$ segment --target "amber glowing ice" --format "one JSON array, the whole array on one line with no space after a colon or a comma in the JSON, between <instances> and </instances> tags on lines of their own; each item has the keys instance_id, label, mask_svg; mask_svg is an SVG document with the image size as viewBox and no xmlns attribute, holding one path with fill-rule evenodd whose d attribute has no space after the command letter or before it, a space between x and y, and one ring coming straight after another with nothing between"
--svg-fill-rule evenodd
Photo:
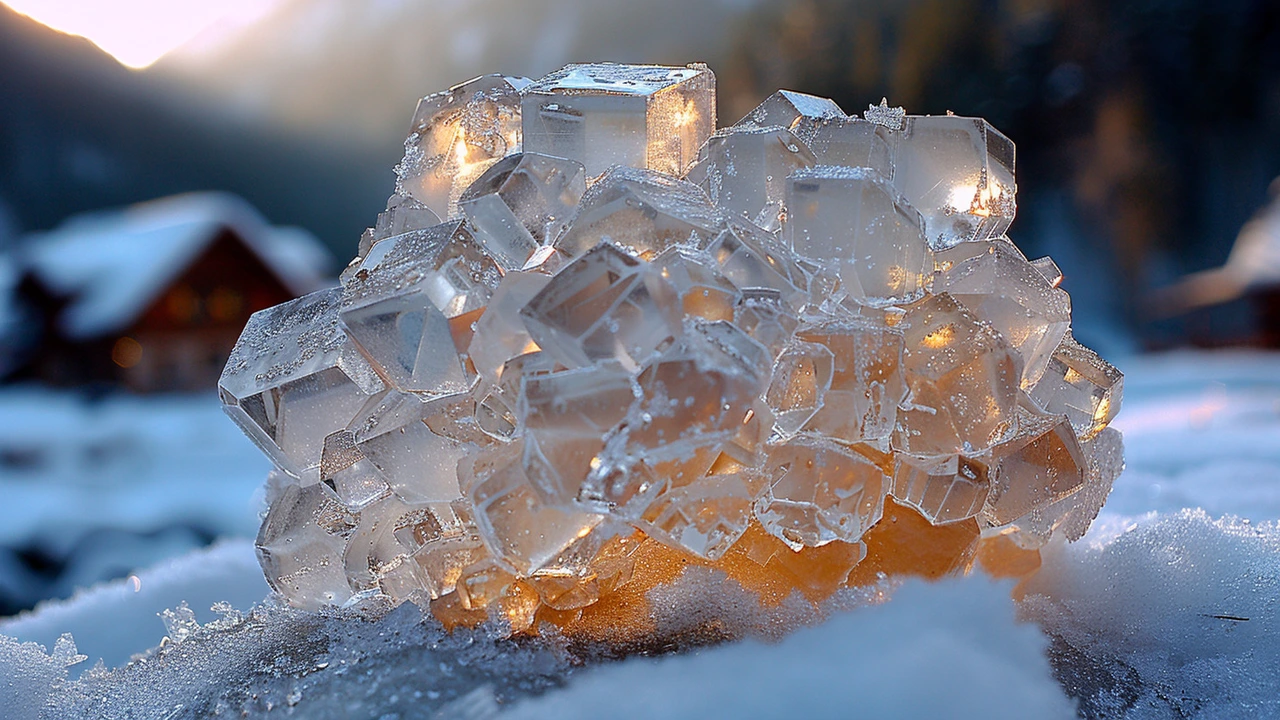
<instances>
[{"instance_id":1,"label":"amber glowing ice","mask_svg":"<svg viewBox=\"0 0 1280 720\"><path fill-rule=\"evenodd\" d=\"M980 566L997 575L1024 575L1038 566L1038 549L1056 535L1078 540L1095 517L1124 463L1121 438L1109 425L1121 406L1122 374L1072 337L1069 299L1052 259L1027 259L1005 235L1016 209L1013 144L981 118L912 116L883 102L854 118L827 99L780 90L735 124L716 130L714 75L706 68L600 64L569 66L537 81L491 74L421 100L393 193L336 287L253 315L218 386L227 412L276 464L257 547L267 580L286 600L304 609L344 603L421 603L449 626L495 619L515 633L555 625L575 637L630 644L657 628L650 593L696 567L716 571L774 608L791 599L818 604L837 591L908 573L932 579Z\"/></svg>"}]
</instances>

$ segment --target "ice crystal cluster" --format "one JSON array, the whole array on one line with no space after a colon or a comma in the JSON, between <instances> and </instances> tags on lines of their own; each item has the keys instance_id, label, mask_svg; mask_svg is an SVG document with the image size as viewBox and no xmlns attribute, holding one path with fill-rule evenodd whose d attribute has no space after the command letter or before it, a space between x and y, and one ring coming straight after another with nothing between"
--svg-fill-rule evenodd
<instances>
[{"instance_id":1,"label":"ice crystal cluster","mask_svg":"<svg viewBox=\"0 0 1280 720\"><path fill-rule=\"evenodd\" d=\"M1055 532L1076 540L1093 520L1123 462L1119 433L1106 427L1120 406L1122 375L1070 336L1070 300L1051 259L1028 260L1004 234L1015 214L1014 146L979 117L909 115L882 102L858 118L827 99L780 90L737 123L717 130L714 76L707 66L570 65L539 80L488 75L419 101L393 195L336 286L253 315L219 381L224 408L275 463L257 549L270 584L296 606L415 600L451 625L498 618L517 632L552 624L587 636L631 637L651 623L647 592L698 565L721 571L774 606L797 593L815 604L837 591L902 573L938 577L982 564L995 573L1019 575L1038 563L1037 551Z\"/></svg>"}]
</instances>

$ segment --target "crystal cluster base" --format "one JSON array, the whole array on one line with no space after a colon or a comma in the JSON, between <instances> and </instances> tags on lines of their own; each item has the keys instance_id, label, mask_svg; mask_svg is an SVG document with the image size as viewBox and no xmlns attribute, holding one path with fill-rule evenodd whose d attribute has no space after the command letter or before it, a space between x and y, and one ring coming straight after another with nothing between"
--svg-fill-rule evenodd
<instances>
[{"instance_id":1,"label":"crystal cluster base","mask_svg":"<svg viewBox=\"0 0 1280 720\"><path fill-rule=\"evenodd\" d=\"M1028 260L1004 234L1015 211L1014 145L981 118L911 116L882 102L856 118L826 99L780 90L734 126L715 129L715 77L707 67L571 65L538 81L491 74L420 101L393 194L336 287L253 315L227 365L218 388L228 413L276 464L257 548L270 585L296 606L417 601L450 625L497 619L513 632L537 631L545 622L588 639L631 640L653 630L649 593L697 566L720 571L773 606L798 596L816 605L837 591L907 574L936 578L982 566L996 575L1025 575L1054 534L1078 539L1098 512L1123 464L1120 434L1107 427L1121 405L1122 375L1070 336L1070 301L1051 259Z\"/></svg>"}]
</instances>

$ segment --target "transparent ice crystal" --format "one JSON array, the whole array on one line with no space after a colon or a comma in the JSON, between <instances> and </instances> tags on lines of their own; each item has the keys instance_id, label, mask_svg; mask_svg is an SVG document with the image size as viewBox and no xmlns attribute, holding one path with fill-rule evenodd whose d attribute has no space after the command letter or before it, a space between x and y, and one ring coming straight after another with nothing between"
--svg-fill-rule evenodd
<instances>
[{"instance_id":1,"label":"transparent ice crystal","mask_svg":"<svg viewBox=\"0 0 1280 720\"><path fill-rule=\"evenodd\" d=\"M828 99L780 90L731 127L715 129L715 77L707 68L601 64L570 65L539 80L487 75L420 101L394 192L336 287L253 315L218 386L227 411L278 467L256 548L268 581L289 604L306 609L418 603L451 628L493 619L514 634L554 626L572 637L631 641L654 629L654 599L693 568L720 573L773 607L795 593L812 603L892 575L941 576L973 567L1023 567L1055 533L1077 540L1096 516L1124 462L1120 434L1107 426L1121 406L1122 374L1071 337L1070 300L1052 259L1029 261L1006 235L1016 208L1013 143L980 118L912 116L883 102L852 118ZM181 612L167 617L175 643L186 636Z\"/></svg>"}]
</instances>

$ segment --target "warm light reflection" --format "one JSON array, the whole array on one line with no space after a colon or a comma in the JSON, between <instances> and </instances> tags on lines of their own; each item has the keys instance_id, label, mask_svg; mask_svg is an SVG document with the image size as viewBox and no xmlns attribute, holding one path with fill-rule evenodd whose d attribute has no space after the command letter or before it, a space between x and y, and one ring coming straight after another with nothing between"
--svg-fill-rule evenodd
<instances>
[{"instance_id":1,"label":"warm light reflection","mask_svg":"<svg viewBox=\"0 0 1280 720\"><path fill-rule=\"evenodd\" d=\"M939 349L947 346L953 341L955 334L955 329L953 325L948 324L924 336L922 341L925 346L931 349Z\"/></svg>"},{"instance_id":2,"label":"warm light reflection","mask_svg":"<svg viewBox=\"0 0 1280 720\"><path fill-rule=\"evenodd\" d=\"M281 0L223 0L213 3L196 0L4 0L4 4L16 11L61 32L84 37L128 67L139 69L149 66L166 53L201 36L210 40L219 35L225 36L262 18L277 6Z\"/></svg>"},{"instance_id":3,"label":"warm light reflection","mask_svg":"<svg viewBox=\"0 0 1280 720\"><path fill-rule=\"evenodd\" d=\"M998 187L994 193L990 186L982 187L975 185L962 185L954 187L948 197L947 204L957 212L965 213L981 217L989 217L1001 196Z\"/></svg>"}]
</instances>

